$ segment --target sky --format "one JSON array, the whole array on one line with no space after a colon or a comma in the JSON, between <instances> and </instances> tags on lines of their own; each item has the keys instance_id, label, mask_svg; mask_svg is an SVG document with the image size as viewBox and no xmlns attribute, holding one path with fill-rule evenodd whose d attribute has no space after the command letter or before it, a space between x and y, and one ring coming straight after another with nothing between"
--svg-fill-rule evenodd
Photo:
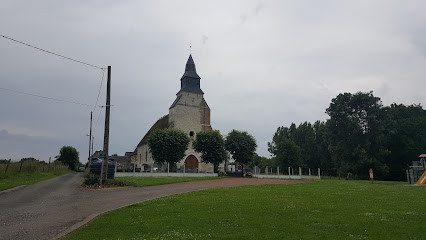
<instances>
[{"instance_id":1,"label":"sky","mask_svg":"<svg viewBox=\"0 0 426 240\"><path fill-rule=\"evenodd\" d=\"M407 1L328 1L303 0L293 1L163 1L43 1L3 0L0 9L0 34L71 58L102 67L111 66L111 116L109 153L122 155L127 151L133 151L143 136L158 119L167 114L180 88L180 78L183 74L188 56L192 54L205 98L211 109L211 126L225 135L233 129L246 131L256 138L258 155L269 157L267 145L278 127L305 122L325 121L328 117L325 112L332 99L340 93L370 92L382 99L384 105L395 103L425 105L426 71L426 1ZM88 157L90 112L93 111L94 150L102 150L105 109L93 105L105 105L106 71L51 55L0 37L0 159L18 160L25 157L33 157L45 161L58 155L61 146L73 146L80 152L80 162L86 162ZM27 95L21 92L63 100L59 101Z\"/></svg>"}]
</instances>

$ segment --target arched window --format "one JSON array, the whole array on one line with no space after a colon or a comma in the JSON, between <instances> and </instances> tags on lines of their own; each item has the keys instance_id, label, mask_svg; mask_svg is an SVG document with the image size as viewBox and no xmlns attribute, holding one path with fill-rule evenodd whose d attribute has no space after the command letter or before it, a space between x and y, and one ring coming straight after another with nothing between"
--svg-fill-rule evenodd
<instances>
[{"instance_id":1,"label":"arched window","mask_svg":"<svg viewBox=\"0 0 426 240\"><path fill-rule=\"evenodd\" d=\"M190 137L194 137L194 132L192 131L190 131L189 134Z\"/></svg>"}]
</instances>

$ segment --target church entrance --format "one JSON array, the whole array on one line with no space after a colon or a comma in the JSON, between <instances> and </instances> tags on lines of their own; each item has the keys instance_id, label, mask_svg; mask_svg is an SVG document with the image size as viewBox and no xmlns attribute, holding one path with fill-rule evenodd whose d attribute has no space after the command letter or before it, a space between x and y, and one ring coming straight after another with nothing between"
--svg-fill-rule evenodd
<instances>
[{"instance_id":1,"label":"church entrance","mask_svg":"<svg viewBox=\"0 0 426 240\"><path fill-rule=\"evenodd\" d=\"M198 167L198 159L193 155L189 155L185 160L185 166L186 170L192 171L196 171Z\"/></svg>"}]
</instances>

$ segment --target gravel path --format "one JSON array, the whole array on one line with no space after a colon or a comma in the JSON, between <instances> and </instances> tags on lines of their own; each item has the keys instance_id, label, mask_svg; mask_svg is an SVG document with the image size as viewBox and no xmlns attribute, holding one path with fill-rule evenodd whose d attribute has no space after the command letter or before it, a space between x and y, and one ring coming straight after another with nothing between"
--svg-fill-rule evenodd
<instances>
[{"instance_id":1,"label":"gravel path","mask_svg":"<svg viewBox=\"0 0 426 240\"><path fill-rule=\"evenodd\" d=\"M172 195L211 188L269 184L290 184L305 183L310 181L245 178L226 178L222 179L180 183L146 187L127 187L96 190L88 190L80 187L81 181L80 173L73 173L62 176L13 190L0 192L0 239L55 239L65 235L90 221L99 214L136 203Z\"/></svg>"}]
</instances>

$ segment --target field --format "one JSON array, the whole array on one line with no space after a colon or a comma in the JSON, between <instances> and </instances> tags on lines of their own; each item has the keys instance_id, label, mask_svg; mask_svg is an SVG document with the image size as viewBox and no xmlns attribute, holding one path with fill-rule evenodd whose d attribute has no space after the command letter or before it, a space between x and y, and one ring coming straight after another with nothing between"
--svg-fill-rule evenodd
<instances>
[{"instance_id":1,"label":"field","mask_svg":"<svg viewBox=\"0 0 426 240\"><path fill-rule=\"evenodd\" d=\"M134 205L104 214L65 239L425 239L424 223L426 222L426 188L407 185L403 183L387 182L352 181L338 180L322 180L314 183L289 185L271 185L213 189L195 192L154 200Z\"/></svg>"},{"instance_id":2,"label":"field","mask_svg":"<svg viewBox=\"0 0 426 240\"><path fill-rule=\"evenodd\" d=\"M65 174L71 172L66 166L57 164L53 164L49 165L35 161L24 161L22 166L20 162L11 163L7 168L7 164L0 164L0 191L19 186L24 185L29 185L48 179Z\"/></svg>"}]
</instances>

